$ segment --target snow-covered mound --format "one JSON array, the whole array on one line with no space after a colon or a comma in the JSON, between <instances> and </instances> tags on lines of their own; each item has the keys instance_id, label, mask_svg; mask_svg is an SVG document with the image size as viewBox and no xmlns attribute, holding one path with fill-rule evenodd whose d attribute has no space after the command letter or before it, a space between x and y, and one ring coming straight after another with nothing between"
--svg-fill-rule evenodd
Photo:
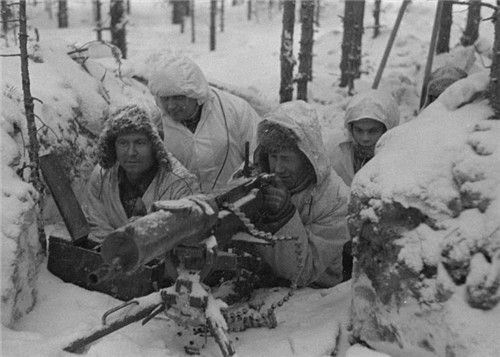
<instances>
[{"instance_id":1,"label":"snow-covered mound","mask_svg":"<svg viewBox=\"0 0 500 357\"><path fill-rule=\"evenodd\" d=\"M84 184L88 175L94 164L93 155L93 148L100 132L104 121L108 114L118 106L132 102L140 104L154 112L156 108L147 88L137 81L122 75L120 64L113 59L110 47L92 42L76 52L62 43L42 43L31 43L29 50L30 60L29 65L31 92L35 100L35 111L38 136L41 148L40 155L50 152L55 152L60 155L62 165L73 182L77 196L82 191L78 188ZM3 92L2 119L15 124L27 143L27 133L22 92L19 57L8 57L2 62L3 82ZM57 219L55 207L50 204L44 212L46 218ZM25 151L19 160L20 167L29 161ZM21 139L17 141L20 148L24 145ZM103 58L107 53L109 58Z\"/></svg>"},{"instance_id":2,"label":"snow-covered mound","mask_svg":"<svg viewBox=\"0 0 500 357\"><path fill-rule=\"evenodd\" d=\"M88 171L93 167L93 148L106 115L117 106L132 101L154 108L154 103L146 87L138 82L120 75L118 66L114 69L101 64L99 59L92 59L91 54L98 58L98 47L89 45L87 50L77 53L83 65L74 60L66 53L72 50L61 44L32 43L29 50L30 58L29 66L32 95L36 98L35 105L36 122L41 149L40 155L53 150L60 155L62 165L77 187L85 183ZM1 312L3 325L9 326L30 310L36 301L36 291L35 287L41 252L37 229L37 202L39 195L30 184L24 183L29 175L28 165L29 161L27 149L28 138L21 83L20 60L16 57L7 57L2 60L2 91L3 97L0 117L2 188L2 197L0 203L2 218L1 250L2 254L2 304ZM46 221L58 219L54 204L42 193L41 200L44 210ZM75 189L76 194L81 194L82 190Z\"/></svg>"},{"instance_id":3,"label":"snow-covered mound","mask_svg":"<svg viewBox=\"0 0 500 357\"><path fill-rule=\"evenodd\" d=\"M12 326L18 319L31 310L36 301L36 281L38 269L41 262L41 247L38 239L35 202L39 196L31 184L23 182L16 172L16 168L19 163L21 152L13 138L19 139L19 129L15 119L10 121L2 115L0 123L1 163L0 161L2 194L1 201L1 220L2 228L0 233L1 251L1 312L2 324L6 326Z\"/></svg>"},{"instance_id":4,"label":"snow-covered mound","mask_svg":"<svg viewBox=\"0 0 500 357\"><path fill-rule=\"evenodd\" d=\"M481 72L455 83L415 119L386 133L379 142L375 156L355 177L352 187L352 201L349 222L354 235L355 263L352 290L351 334L354 340L361 340L378 350L397 356L497 356L500 352L500 290L500 145L500 121L489 119L493 113L484 95L488 82L487 73Z\"/></svg>"}]
</instances>

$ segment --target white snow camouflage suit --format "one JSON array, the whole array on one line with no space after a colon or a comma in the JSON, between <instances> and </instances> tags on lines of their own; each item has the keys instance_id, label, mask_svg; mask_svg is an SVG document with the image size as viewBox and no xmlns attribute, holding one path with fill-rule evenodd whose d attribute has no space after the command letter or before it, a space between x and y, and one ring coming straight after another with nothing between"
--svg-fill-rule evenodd
<instances>
[{"instance_id":1,"label":"white snow camouflage suit","mask_svg":"<svg viewBox=\"0 0 500 357\"><path fill-rule=\"evenodd\" d=\"M297 259L294 242L277 242L273 247L261 246L257 247L259 253L277 276L292 281L298 276L298 286L306 286L313 283L323 287L330 287L342 282L342 246L349 238L346 219L349 190L342 180L331 168L326 154L321 136L321 131L315 110L301 100L282 104L277 110L267 115L259 125L259 131L269 123L276 123L292 130L299 138L298 147L306 156L313 166L316 178L316 182L310 185L303 190L291 195L291 200L296 208L296 212L290 220L275 233L279 235L290 235L298 238L302 248L302 270L297 272Z\"/></svg>"},{"instance_id":2,"label":"white snow camouflage suit","mask_svg":"<svg viewBox=\"0 0 500 357\"><path fill-rule=\"evenodd\" d=\"M209 87L206 79L201 70L196 64L186 57L175 57L160 62L152 72L149 81L149 87L152 94L156 97L165 97L177 95L183 95L197 100L199 104L203 105L200 120L194 133L180 123L176 122L166 114L161 115L166 147L187 169L198 177L202 192L209 192L213 189L224 188L231 176L244 161L245 147L246 140L250 143L250 153L255 147L255 133L260 117L248 103L242 99L231 94Z\"/></svg>"}]
</instances>

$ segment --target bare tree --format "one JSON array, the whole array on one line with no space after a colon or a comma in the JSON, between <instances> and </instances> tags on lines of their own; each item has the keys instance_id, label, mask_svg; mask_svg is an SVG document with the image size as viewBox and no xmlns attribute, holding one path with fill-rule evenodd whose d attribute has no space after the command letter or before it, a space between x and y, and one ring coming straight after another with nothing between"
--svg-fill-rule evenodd
<instances>
[{"instance_id":1,"label":"bare tree","mask_svg":"<svg viewBox=\"0 0 500 357\"><path fill-rule=\"evenodd\" d=\"M497 0L497 9L494 16L494 20L495 34L493 48L493 55L491 67L489 89L489 98L490 104L493 108L495 113L495 119L500 119L500 1Z\"/></svg>"},{"instance_id":2,"label":"bare tree","mask_svg":"<svg viewBox=\"0 0 500 357\"><path fill-rule=\"evenodd\" d=\"M2 29L2 33L6 38L9 28L10 9L7 3L7 0L1 0L1 11Z\"/></svg>"},{"instance_id":3,"label":"bare tree","mask_svg":"<svg viewBox=\"0 0 500 357\"><path fill-rule=\"evenodd\" d=\"M381 0L375 0L374 4L373 15L374 19L373 38L377 38L380 33L380 14L381 4Z\"/></svg>"},{"instance_id":4,"label":"bare tree","mask_svg":"<svg viewBox=\"0 0 500 357\"><path fill-rule=\"evenodd\" d=\"M314 24L315 26L319 27L320 25L320 16L321 0L316 0L315 7Z\"/></svg>"},{"instance_id":5,"label":"bare tree","mask_svg":"<svg viewBox=\"0 0 500 357\"><path fill-rule=\"evenodd\" d=\"M214 51L216 47L216 20L217 4L217 0L211 0L210 7L210 51Z\"/></svg>"},{"instance_id":6,"label":"bare tree","mask_svg":"<svg viewBox=\"0 0 500 357\"><path fill-rule=\"evenodd\" d=\"M49 19L53 20L52 4L52 0L45 0L45 11L48 13Z\"/></svg>"},{"instance_id":7,"label":"bare tree","mask_svg":"<svg viewBox=\"0 0 500 357\"><path fill-rule=\"evenodd\" d=\"M223 32L224 32L224 24L225 0L219 0L221 1L220 10L220 31Z\"/></svg>"},{"instance_id":8,"label":"bare tree","mask_svg":"<svg viewBox=\"0 0 500 357\"><path fill-rule=\"evenodd\" d=\"M195 43L195 0L191 0L190 5L190 10L191 28L191 42L194 43Z\"/></svg>"},{"instance_id":9,"label":"bare tree","mask_svg":"<svg viewBox=\"0 0 500 357\"><path fill-rule=\"evenodd\" d=\"M452 21L452 12L453 2L449 1L444 1L443 4L440 20L440 25L439 30L438 41L436 47L436 52L437 54L449 52L450 33L451 29Z\"/></svg>"},{"instance_id":10,"label":"bare tree","mask_svg":"<svg viewBox=\"0 0 500 357\"><path fill-rule=\"evenodd\" d=\"M58 27L61 28L67 28L68 26L68 17L67 0L59 0L58 3Z\"/></svg>"},{"instance_id":11,"label":"bare tree","mask_svg":"<svg viewBox=\"0 0 500 357\"><path fill-rule=\"evenodd\" d=\"M460 40L462 46L469 46L475 43L478 38L479 34L479 26L481 19L481 0L470 0L470 3L468 9L467 23L463 35Z\"/></svg>"},{"instance_id":12,"label":"bare tree","mask_svg":"<svg viewBox=\"0 0 500 357\"><path fill-rule=\"evenodd\" d=\"M301 0L301 24L302 22L301 31L301 36L299 58L299 63L297 79L297 99L307 101L307 83L312 80L312 58L313 38L314 28L313 30L314 16L315 0Z\"/></svg>"},{"instance_id":13,"label":"bare tree","mask_svg":"<svg viewBox=\"0 0 500 357\"><path fill-rule=\"evenodd\" d=\"M102 41L102 22L101 5L101 1L99 0L95 0L95 17L96 27L97 39L98 41Z\"/></svg>"},{"instance_id":14,"label":"bare tree","mask_svg":"<svg viewBox=\"0 0 500 357\"><path fill-rule=\"evenodd\" d=\"M354 79L360 78L361 52L362 37L364 30L363 25L365 2L364 0L346 0L345 3L344 16L343 20L344 24L343 40L342 45L342 56L340 66L341 72L340 87L349 87L349 93L351 93L354 86Z\"/></svg>"},{"instance_id":15,"label":"bare tree","mask_svg":"<svg viewBox=\"0 0 500 357\"><path fill-rule=\"evenodd\" d=\"M172 12L172 24L179 24L180 26L180 32L184 34L185 24L185 17L188 16L189 12L190 2L189 0L175 0L173 1Z\"/></svg>"},{"instance_id":16,"label":"bare tree","mask_svg":"<svg viewBox=\"0 0 500 357\"><path fill-rule=\"evenodd\" d=\"M126 28L124 1L122 0L110 0L110 19L111 43L120 49L123 58L127 58Z\"/></svg>"},{"instance_id":17,"label":"bare tree","mask_svg":"<svg viewBox=\"0 0 500 357\"><path fill-rule=\"evenodd\" d=\"M43 184L40 177L40 170L39 149L40 147L37 136L37 130L35 120L34 105L33 98L31 94L28 61L27 41L28 39L26 19L26 0L20 0L19 5L19 22L20 26L19 33L19 41L21 61L21 73L24 102L24 106L27 123L28 136L29 140L29 148L28 150L30 162L30 176L29 181L39 193L43 193ZM42 221L39 218L37 221L39 237L42 247L45 247L45 235Z\"/></svg>"},{"instance_id":18,"label":"bare tree","mask_svg":"<svg viewBox=\"0 0 500 357\"><path fill-rule=\"evenodd\" d=\"M293 55L293 39L295 20L295 0L289 0L284 3L282 26L281 46L280 53L281 78L280 89L280 103L291 101L293 98L293 69L296 61Z\"/></svg>"}]
</instances>

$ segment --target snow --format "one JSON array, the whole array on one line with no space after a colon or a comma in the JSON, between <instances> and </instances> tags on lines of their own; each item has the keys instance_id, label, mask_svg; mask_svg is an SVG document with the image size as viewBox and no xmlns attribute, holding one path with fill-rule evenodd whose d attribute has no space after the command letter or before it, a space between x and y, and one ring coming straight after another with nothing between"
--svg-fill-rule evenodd
<instances>
[{"instance_id":1,"label":"snow","mask_svg":"<svg viewBox=\"0 0 500 357\"><path fill-rule=\"evenodd\" d=\"M403 125L386 134L377 149L379 153L356 179L354 189L368 191L375 197L364 214L373 221L377 220L376 212L384 200L395 200L407 207L415 206L436 221L439 232L423 225L402 238L406 242L400 254L400 260L418 272L424 264L438 265L436 284L440 289L456 292L446 308L450 310L450 328L480 330L483 334L470 343L476 347L475 356L493 356L496 348L490 341L498 341L498 313L479 313L464 301L462 288L455 285L437 257L437 247L454 246L450 254L458 260L469 256L471 249L485 237L497 237L500 218L500 168L498 152L499 123L484 120L492 113L484 101L460 107L472 94L485 87L485 68L491 62L492 24L483 20L480 31L481 37L475 48L454 48L451 53L435 58L435 67L443 63L452 63L477 74L453 86L437 101L423 111L417 120L412 120L418 111L419 96L435 3L414 0L405 14L380 86L391 91L400 105ZM270 19L260 6L258 20L246 21L246 6L231 6L226 2L226 32L217 32L217 51L208 52L208 1L196 1L197 26L196 43L191 45L189 24L184 35L169 23L171 9L161 1L134 0L128 26L129 59L119 63L110 55L111 49L93 43L90 2L70 1L70 28L56 29L56 20L49 20L42 6L29 6L30 24L40 32L41 40L34 51L42 63L30 62L31 87L33 95L43 101L35 103L35 111L42 120L36 120L47 149L56 145L80 149L77 175L84 182L92 159L92 143L80 135L86 130L98 136L105 117L114 107L134 101L156 112L153 99L145 86L131 79L131 74L147 78L152 59L159 55L186 54L201 66L210 83L246 98L262 115L278 104L281 18L275 7ZM61 348L99 323L102 313L120 302L108 296L64 283L42 267L37 280L36 305L30 313L18 312L17 323L11 323L12 301L3 297L12 292L17 244L9 237L20 234L19 216L32 210L36 194L31 186L21 181L14 170L27 161L19 131L25 132L18 58L2 58L2 103L0 123L2 186L2 355L9 356L63 356ZM252 329L231 335L239 356L324 356L337 348L341 357L387 356L358 345L349 348L347 327L351 290L348 282L327 290L301 289L284 306L277 309L278 325L276 329ZM315 34L313 80L308 89L310 101L318 111L325 139L343 131L343 112L349 100L345 89L338 88L343 5L340 1L324 0L319 28ZM138 323L112 334L90 348L87 356L183 356L183 342L176 334L181 328L159 316L142 327ZM363 40L362 77L355 82L355 92L370 88L399 6L400 1L384 1L381 22L384 26L380 38L372 39L370 30L366 31ZM491 280L498 266L474 257L468 284ZM472 192L477 202L487 198L487 211L474 208L459 211L452 206L464 192ZM456 44L465 23L465 12L456 10L450 44ZM86 46L89 57L84 68L63 53ZM268 301L279 300L286 292L282 289L259 292ZM21 264L17 272L23 282L37 273ZM210 339L202 355L219 356L218 346ZM2 42L1 53L15 53L16 49L11 38L8 47ZM365 25L371 26L371 0L365 11ZM296 26L293 53L297 56L300 28ZM27 231L32 240L36 236L33 223ZM477 157L474 150L495 155ZM483 9L483 17L488 17L491 11ZM441 170L443 163L450 165L449 170ZM396 173L394 167L405 168ZM379 167L378 177L372 173ZM429 281L429 290L435 289Z\"/></svg>"}]
</instances>

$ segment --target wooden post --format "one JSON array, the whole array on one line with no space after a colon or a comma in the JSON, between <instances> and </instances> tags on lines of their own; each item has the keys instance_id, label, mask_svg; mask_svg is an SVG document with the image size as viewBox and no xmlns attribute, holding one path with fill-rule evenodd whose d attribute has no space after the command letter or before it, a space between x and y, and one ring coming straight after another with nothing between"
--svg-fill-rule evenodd
<instances>
[{"instance_id":1,"label":"wooden post","mask_svg":"<svg viewBox=\"0 0 500 357\"><path fill-rule=\"evenodd\" d=\"M386 65L388 57L392 48L394 41L405 11L411 0L403 0L403 3L402 3L398 13L397 18L394 25L392 30L384 52L383 57L379 66L374 82L372 86L373 89L377 89L381 79L383 71Z\"/></svg>"},{"instance_id":2,"label":"wooden post","mask_svg":"<svg viewBox=\"0 0 500 357\"><path fill-rule=\"evenodd\" d=\"M435 51L436 43L437 36L439 27L439 20L441 17L441 13L443 5L444 0L438 0L437 5L432 32L429 48L424 75L421 93L420 104L421 109L425 103L427 92L427 87L429 79L430 74L432 69L432 65Z\"/></svg>"},{"instance_id":3,"label":"wooden post","mask_svg":"<svg viewBox=\"0 0 500 357\"><path fill-rule=\"evenodd\" d=\"M490 73L489 94L489 100L490 104L494 110L495 114L495 119L500 120L500 1L497 0L497 5L498 7L494 16L495 17L494 24L495 30L495 34L493 48L493 55Z\"/></svg>"},{"instance_id":4,"label":"wooden post","mask_svg":"<svg viewBox=\"0 0 500 357\"><path fill-rule=\"evenodd\" d=\"M210 51L214 51L216 47L216 18L217 4L217 0L211 0L210 7Z\"/></svg>"},{"instance_id":5,"label":"wooden post","mask_svg":"<svg viewBox=\"0 0 500 357\"><path fill-rule=\"evenodd\" d=\"M437 54L450 52L449 51L450 34L452 22L452 11L453 3L450 1L444 1L442 7L441 15L440 20L438 38L436 48L436 52Z\"/></svg>"},{"instance_id":6,"label":"wooden post","mask_svg":"<svg viewBox=\"0 0 500 357\"><path fill-rule=\"evenodd\" d=\"M125 13L124 4L123 0L110 0L110 16L111 18L110 23L111 39L111 43L119 48L122 53L122 56L125 60L127 57L126 28L126 22L124 21Z\"/></svg>"},{"instance_id":7,"label":"wooden post","mask_svg":"<svg viewBox=\"0 0 500 357\"><path fill-rule=\"evenodd\" d=\"M481 19L481 0L470 0L468 11L467 22L465 30L460 40L462 46L469 46L475 43L479 36L479 26Z\"/></svg>"},{"instance_id":8,"label":"wooden post","mask_svg":"<svg viewBox=\"0 0 500 357\"><path fill-rule=\"evenodd\" d=\"M299 58L299 64L297 80L297 99L307 101L307 85L308 81L312 80L312 57L313 39L314 5L315 7L314 0L301 0L301 7L302 9L301 14L302 18L301 23L301 36Z\"/></svg>"},{"instance_id":9,"label":"wooden post","mask_svg":"<svg viewBox=\"0 0 500 357\"><path fill-rule=\"evenodd\" d=\"M284 8L283 13L280 58L281 74L280 93L280 103L291 101L293 98L293 69L296 62L293 56L293 39L295 20L295 0L289 0L283 3Z\"/></svg>"},{"instance_id":10,"label":"wooden post","mask_svg":"<svg viewBox=\"0 0 500 357\"><path fill-rule=\"evenodd\" d=\"M37 131L35 119L33 98L31 94L28 63L29 61L27 47L28 33L27 35L26 4L26 0L20 0L19 5L19 22L20 26L19 33L19 43L21 59L21 72L25 114L26 115L29 144L28 151L30 162L30 176L29 181L39 193L41 198L44 187L40 177L40 168L39 149L40 147L37 136ZM37 221L39 240L44 249L46 245L44 229L42 220L40 218ZM38 204L40 210L39 218L41 216L40 198Z\"/></svg>"}]
</instances>

